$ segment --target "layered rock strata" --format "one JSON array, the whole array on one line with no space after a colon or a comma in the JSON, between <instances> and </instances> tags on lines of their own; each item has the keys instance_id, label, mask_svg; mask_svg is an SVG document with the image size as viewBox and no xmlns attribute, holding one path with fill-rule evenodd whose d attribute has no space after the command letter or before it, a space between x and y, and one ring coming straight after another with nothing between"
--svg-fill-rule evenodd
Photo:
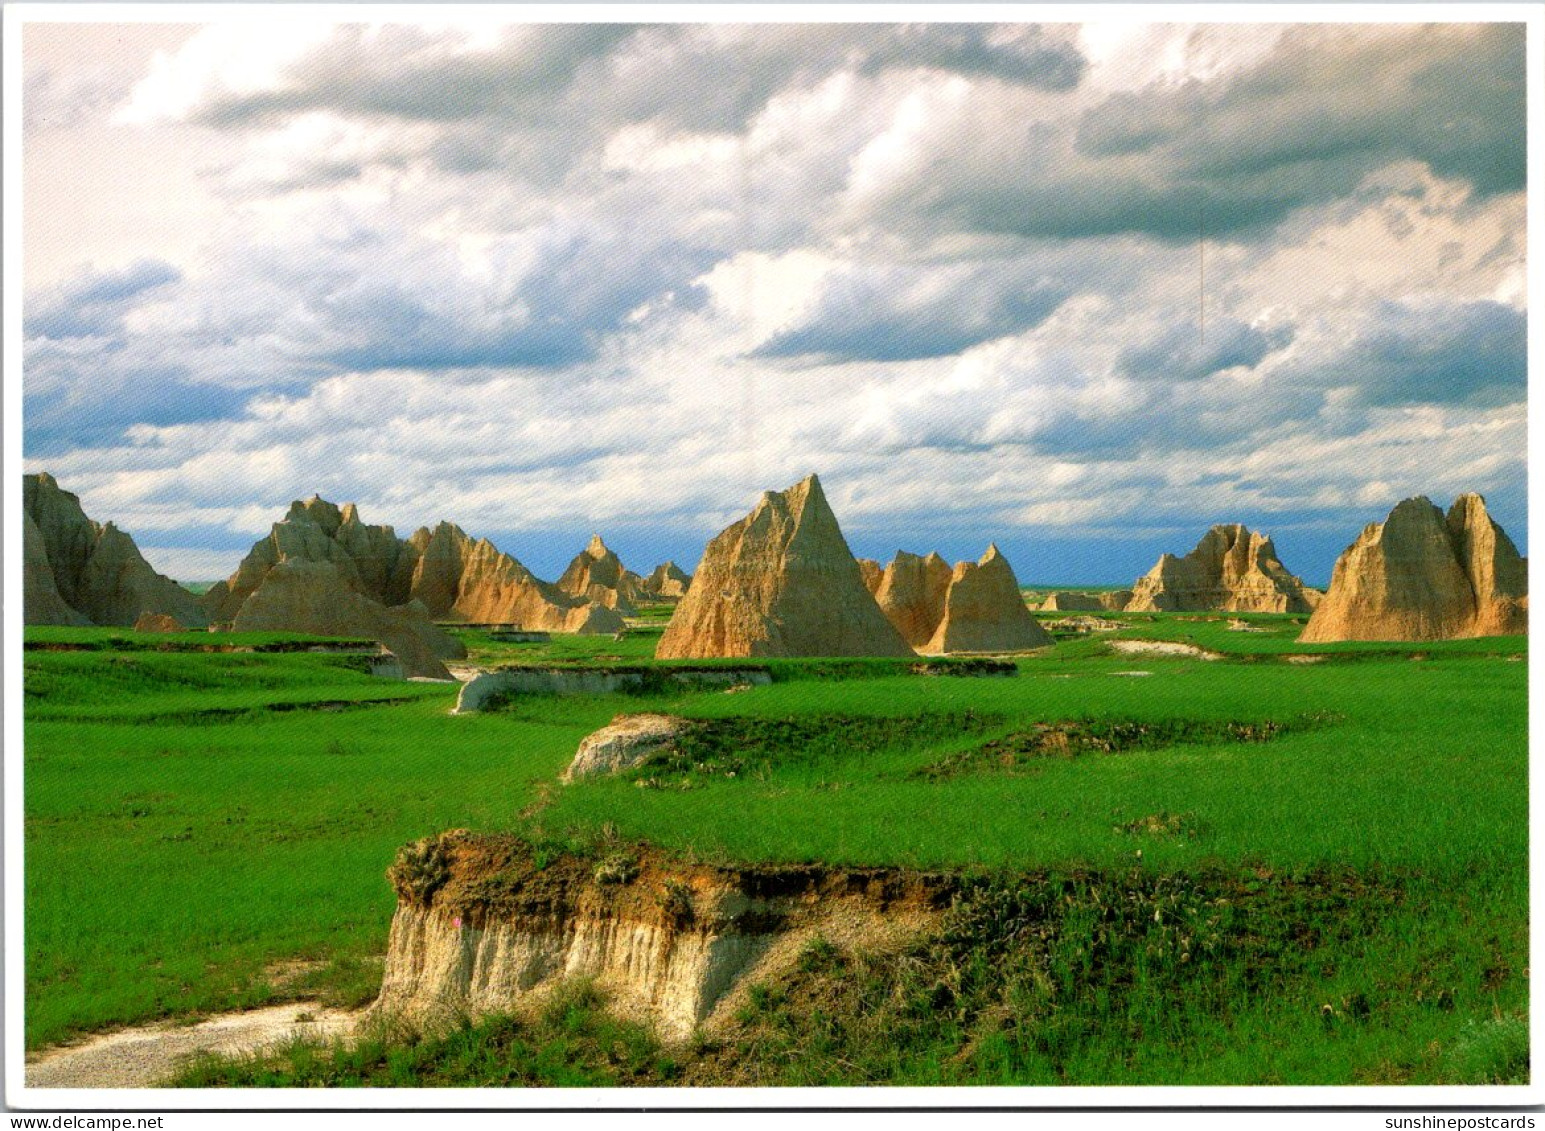
<instances>
[{"instance_id":1,"label":"layered rock strata","mask_svg":"<svg viewBox=\"0 0 1545 1131\"><path fill-rule=\"evenodd\" d=\"M1285 569L1270 538L1235 524L1213 526L1190 553L1178 558L1166 552L1151 571L1134 584L1132 595L1123 612L1178 611L1273 612L1310 612L1319 595Z\"/></svg>"},{"instance_id":2,"label":"layered rock strata","mask_svg":"<svg viewBox=\"0 0 1545 1131\"><path fill-rule=\"evenodd\" d=\"M766 492L749 516L722 531L708 544L685 597L680 601L656 651L659 659L728 656L905 656L913 653L877 606L826 500L817 477L813 475L782 492Z\"/></svg>"},{"instance_id":3,"label":"layered rock strata","mask_svg":"<svg viewBox=\"0 0 1545 1131\"><path fill-rule=\"evenodd\" d=\"M802 944L820 934L875 946L880 939L910 937L936 924L959 882L948 875L876 868L843 870L814 866L721 867L673 860L642 846L625 847L594 859L566 855L537 864L532 846L514 838L486 837L455 831L405 847L388 872L399 899L391 928L381 992L370 1016L427 1027L450 1024L462 1017L516 1010L572 977L593 978L617 1013L651 1023L666 1040L683 1040L701 1025L714 1026L721 1006L741 988L784 963L792 965Z\"/></svg>"},{"instance_id":4,"label":"layered rock strata","mask_svg":"<svg viewBox=\"0 0 1545 1131\"><path fill-rule=\"evenodd\" d=\"M1527 629L1527 564L1503 529L1490 518L1481 495L1467 494L1459 496L1446 516L1426 497L1409 498L1396 505L1384 522L1369 524L1337 560L1329 590L1316 608L1299 640L1310 643L1350 640L1433 640L1526 633Z\"/></svg>"},{"instance_id":5,"label":"layered rock strata","mask_svg":"<svg viewBox=\"0 0 1545 1131\"><path fill-rule=\"evenodd\" d=\"M96 523L85 514L76 495L61 489L52 475L42 473L23 476L23 615L26 624L132 626L142 614L167 615L186 625L204 626L206 619L195 596L155 571L141 554L131 537L111 523Z\"/></svg>"}]
</instances>

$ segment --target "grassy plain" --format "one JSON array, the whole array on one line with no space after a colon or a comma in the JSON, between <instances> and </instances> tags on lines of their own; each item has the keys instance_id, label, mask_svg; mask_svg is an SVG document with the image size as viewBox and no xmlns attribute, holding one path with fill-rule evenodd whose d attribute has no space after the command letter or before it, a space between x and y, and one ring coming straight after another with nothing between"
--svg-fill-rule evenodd
<instances>
[{"instance_id":1,"label":"grassy plain","mask_svg":"<svg viewBox=\"0 0 1545 1131\"><path fill-rule=\"evenodd\" d=\"M774 684L732 694L521 698L497 714L449 717L455 688L375 680L349 655L29 651L26 656L27 1046L106 1026L321 993L341 1002L369 999L394 900L381 874L398 844L451 826L513 830L574 845L640 840L709 858L965 868L991 879L1007 918L1060 924L1018 976L984 923L895 970L864 954L825 955L802 986L767 987L741 1028L777 1069L733 1082L1225 1082L1490 1081L1526 1074L1527 940L1527 740L1525 640L1298 648L1290 617L1243 618L1264 632L1231 631L1226 619L1122 618L1121 638L1182 640L1228 654L1223 661L1111 654L1105 632L1072 637L1020 662L1016 679L912 675L896 664L776 663ZM729 1078L730 1051L703 1047L687 1062L601 1020L582 994L532 1029L501 1021L407 1051L363 1046L346 1062L312 1051L287 1067L205 1068L205 1081L375 1082L711 1082ZM702 720L713 741L676 765L560 789L551 785L583 736L619 713L654 707ZM1219 953L1183 964L1142 912L1117 931L1086 914L1089 885L1128 892L1134 910L1175 891L1227 921ZM658 627L624 636L509 645L468 630L465 639L478 662L647 663ZM1051 725L1099 739L1041 757L1038 737ZM907 1006L909 978L926 997L948 982L950 1001L922 1011ZM317 966L287 984L276 965L301 958ZM1067 902L1043 905L1047 885L1071 885ZM1284 655L1313 651L1323 662L1289 663ZM1006 971L991 988L975 969ZM1043 1023L1016 1029L1014 1011Z\"/></svg>"}]
</instances>

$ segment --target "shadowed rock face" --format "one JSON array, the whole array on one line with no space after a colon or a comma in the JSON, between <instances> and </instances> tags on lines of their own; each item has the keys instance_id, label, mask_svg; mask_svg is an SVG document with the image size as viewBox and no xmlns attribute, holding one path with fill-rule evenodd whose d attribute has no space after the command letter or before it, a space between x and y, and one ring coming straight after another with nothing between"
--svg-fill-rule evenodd
<instances>
[{"instance_id":1,"label":"shadowed rock face","mask_svg":"<svg viewBox=\"0 0 1545 1131\"><path fill-rule=\"evenodd\" d=\"M1135 583L1132 597L1123 611L1309 612L1319 596L1283 567L1270 538L1237 524L1214 526L1183 559L1165 553L1151 571Z\"/></svg>"},{"instance_id":2,"label":"shadowed rock face","mask_svg":"<svg viewBox=\"0 0 1545 1131\"><path fill-rule=\"evenodd\" d=\"M111 523L99 524L86 517L77 496L61 489L51 475L24 475L24 620L28 624L132 626L142 614L166 614L185 624L202 625L207 622L195 597L168 578L156 573L141 555L132 538Z\"/></svg>"},{"instance_id":3,"label":"shadowed rock face","mask_svg":"<svg viewBox=\"0 0 1545 1131\"><path fill-rule=\"evenodd\" d=\"M645 580L624 568L615 553L608 549L598 534L593 536L587 548L574 558L556 584L558 589L576 598L592 601L625 615L634 614L634 604L645 595Z\"/></svg>"},{"instance_id":4,"label":"shadowed rock face","mask_svg":"<svg viewBox=\"0 0 1545 1131\"><path fill-rule=\"evenodd\" d=\"M269 570L262 583L243 604L232 624L235 631L300 631L327 636L364 637L379 641L399 659L406 675L446 679L451 678L441 658L465 656L464 647L432 624L423 605L415 601L391 609L349 587L337 566L333 562L284 559Z\"/></svg>"},{"instance_id":5,"label":"shadowed rock face","mask_svg":"<svg viewBox=\"0 0 1545 1131\"><path fill-rule=\"evenodd\" d=\"M733 656L908 656L914 654L880 610L867 587L814 474L784 492L767 492L748 516L721 532L707 545L702 560L657 649L658 658Z\"/></svg>"},{"instance_id":6,"label":"shadowed rock face","mask_svg":"<svg viewBox=\"0 0 1545 1131\"><path fill-rule=\"evenodd\" d=\"M920 648L930 641L944 615L946 598L952 577L951 567L935 552L923 557L899 550L883 572L875 591L875 598L881 609L911 647Z\"/></svg>"},{"instance_id":7,"label":"shadowed rock face","mask_svg":"<svg viewBox=\"0 0 1545 1131\"><path fill-rule=\"evenodd\" d=\"M1425 497L1403 500L1383 523L1370 524L1337 560L1331 585L1299 639L1304 642L1348 640L1436 640L1527 632L1527 566L1502 528L1491 520L1480 495L1466 493L1457 500L1446 516Z\"/></svg>"},{"instance_id":8,"label":"shadowed rock face","mask_svg":"<svg viewBox=\"0 0 1545 1131\"><path fill-rule=\"evenodd\" d=\"M518 625L526 630L589 634L614 633L625 627L620 612L566 592L537 578L514 557L501 553L487 538L474 542L457 527L443 523L433 533L420 529L409 542L424 545L425 551L410 588L410 596L423 601L435 617L481 623L505 623Z\"/></svg>"},{"instance_id":9,"label":"shadowed rock face","mask_svg":"<svg viewBox=\"0 0 1545 1131\"><path fill-rule=\"evenodd\" d=\"M885 569L876 561L869 558L856 559L865 586L872 594L876 594L884 577Z\"/></svg>"},{"instance_id":10,"label":"shadowed rock face","mask_svg":"<svg viewBox=\"0 0 1545 1131\"><path fill-rule=\"evenodd\" d=\"M691 583L691 576L682 571L673 561L668 561L657 566L643 583L644 593L652 598L662 600L677 600L684 596Z\"/></svg>"},{"instance_id":11,"label":"shadowed rock face","mask_svg":"<svg viewBox=\"0 0 1545 1131\"><path fill-rule=\"evenodd\" d=\"M1040 606L1041 611L1123 611L1134 596L1132 589L1103 592L1088 592L1062 591L1051 593Z\"/></svg>"},{"instance_id":12,"label":"shadowed rock face","mask_svg":"<svg viewBox=\"0 0 1545 1131\"><path fill-rule=\"evenodd\" d=\"M1053 644L1052 639L1028 610L1011 567L995 545L991 545L977 563L961 562L954 566L945 595L943 613L932 636L919 650L930 654L1021 651Z\"/></svg>"}]
</instances>

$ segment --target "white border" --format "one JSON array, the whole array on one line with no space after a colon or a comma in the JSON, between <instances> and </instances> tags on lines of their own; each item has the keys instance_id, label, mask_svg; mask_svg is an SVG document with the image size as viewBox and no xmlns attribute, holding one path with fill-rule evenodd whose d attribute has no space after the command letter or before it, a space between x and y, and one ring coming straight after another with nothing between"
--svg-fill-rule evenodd
<instances>
[{"instance_id":1,"label":"white border","mask_svg":"<svg viewBox=\"0 0 1545 1131\"><path fill-rule=\"evenodd\" d=\"M8 1106L41 1111L131 1111L315 1109L588 1109L798 1107L1354 1107L1370 1109L1538 1105L1545 1102L1545 1057L1540 1056L1541 994L1530 1001L1535 1084L1511 1087L1399 1086L1085 1087L586 1089L218 1089L28 1089L24 1082L22 868L22 645L20 552L22 255L22 27L30 23L199 23L220 20L384 22L483 16L498 22L738 23L923 22L1075 22L1326 23L1505 22L1526 24L1528 174L1535 191L1528 201L1529 246L1537 253L1545 214L1541 201L1542 160L1537 137L1545 95L1545 7L1536 4L1045 4L743 4L426 5L422 4L59 4L22 2L3 7L4 238L3 377L4 618L5 1098ZM1543 858L1540 836L1531 842L1531 961L1537 968L1541 951L1532 884ZM1545 329L1533 318L1528 325L1531 392L1545 352ZM1530 795L1537 798L1545 784L1531 730ZM1540 680L1531 669L1530 706L1536 718L1545 706ZM1541 293L1539 254L1526 260L1531 293ZM1541 515L1539 476L1528 490L1531 512ZM1530 428L1531 463L1538 430Z\"/></svg>"}]
</instances>

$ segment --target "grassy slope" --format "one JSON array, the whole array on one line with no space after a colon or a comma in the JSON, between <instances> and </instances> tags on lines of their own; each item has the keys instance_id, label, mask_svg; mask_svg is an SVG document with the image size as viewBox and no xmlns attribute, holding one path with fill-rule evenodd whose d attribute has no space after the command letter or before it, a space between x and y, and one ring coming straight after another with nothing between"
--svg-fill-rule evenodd
<instances>
[{"instance_id":1,"label":"grassy slope","mask_svg":"<svg viewBox=\"0 0 1545 1131\"><path fill-rule=\"evenodd\" d=\"M1424 663L1366 651L1303 668L1269 657L1218 663L1110 655L1100 639L1075 639L1023 664L1018 680L890 677L834 682L795 680L732 695L705 692L670 700L528 698L503 715L446 718L454 688L374 681L335 656L27 655L27 1036L29 1047L100 1025L268 999L263 964L293 955L353 958L381 951L393 901L380 873L397 844L443 827L537 827L558 835L621 834L733 857L979 865L1133 867L1172 872L1250 864L1289 871L1328 861L1397 868L1422 889L1364 952L1352 954L1316 993L1351 995L1372 978L1430 1002L1443 989L1460 1009L1393 1016L1418 1048L1522 1009L1526 932L1526 665L1492 657L1522 652L1523 641L1464 642L1423 648ZM763 758L738 777L686 774L687 790L604 780L557 791L546 788L583 735L619 712L655 705L698 717L920 716L977 711L983 731L971 736L924 723L834 752ZM1016 776L973 774L930 783L911 774L941 756L1037 721L1079 718L1287 721L1311 711L1336 716L1266 744L1213 743L1045 761ZM1263 1062L1311 1078L1324 1054L1319 1013L1280 1009L1269 1000L1242 1004L1229 1029L1194 1030L1218 1047L1183 1053L1147 1044L1123 1070L1141 1078L1258 1079ZM653 636L485 648L521 660L641 659ZM1222 647L1290 643L1294 626L1266 618L1274 634L1227 633L1221 624L1162 618L1133 630ZM364 709L194 716L197 708L409 696L415 701ZM1334 1072L1366 1078L1388 1062L1399 1079L1422 1075L1376 1042ZM1193 837L1134 837L1117 827L1156 813L1184 815ZM1013 1050L1001 1053L1003 1078L1034 1079L1035 1065ZM1228 1038L1254 1032L1268 1052L1243 1052ZM1110 1078L1113 1067L1087 1064L1085 1078ZM1097 1042L1078 1056L1117 1056ZM1366 1028L1335 1039L1355 1049Z\"/></svg>"}]
</instances>

